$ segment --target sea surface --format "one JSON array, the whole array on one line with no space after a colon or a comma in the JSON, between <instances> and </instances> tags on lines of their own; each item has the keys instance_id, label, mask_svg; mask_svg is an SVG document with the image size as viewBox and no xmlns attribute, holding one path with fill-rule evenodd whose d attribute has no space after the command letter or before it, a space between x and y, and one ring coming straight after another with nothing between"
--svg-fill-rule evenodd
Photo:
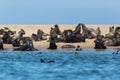
<instances>
[{"instance_id":1,"label":"sea surface","mask_svg":"<svg viewBox=\"0 0 120 80\"><path fill-rule=\"evenodd\" d=\"M66 50L59 49L55 51L40 49L40 51L27 52L23 52L3 51L0 52L0 80L120 80L120 53L118 54L112 54L112 53L117 50L113 50L115 49L99 50L97 51L93 49L83 49L83 51L76 52L74 49ZM43 59L44 61L45 62L41 62L40 59Z\"/></svg>"}]
</instances>

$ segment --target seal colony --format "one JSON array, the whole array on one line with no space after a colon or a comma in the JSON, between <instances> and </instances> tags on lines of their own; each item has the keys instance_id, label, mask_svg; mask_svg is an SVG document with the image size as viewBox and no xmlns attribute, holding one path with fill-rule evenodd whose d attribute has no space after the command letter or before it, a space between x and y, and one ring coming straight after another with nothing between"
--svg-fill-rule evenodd
<instances>
[{"instance_id":1,"label":"seal colony","mask_svg":"<svg viewBox=\"0 0 120 80\"><path fill-rule=\"evenodd\" d=\"M107 27L103 25L98 25L94 27L94 25L92 26L88 26L84 24L81 23L77 25L57 25L58 24L52 25L0 25L0 48L1 50L5 50L11 48L16 51L36 51L37 49L44 48L48 49L67 48L74 48L78 46L79 44L81 47L82 48L89 48L102 49L111 48L109 47L115 48L119 48L120 42L120 28L119 26L107 25ZM68 44L69 42L69 46Z\"/></svg>"}]
</instances>

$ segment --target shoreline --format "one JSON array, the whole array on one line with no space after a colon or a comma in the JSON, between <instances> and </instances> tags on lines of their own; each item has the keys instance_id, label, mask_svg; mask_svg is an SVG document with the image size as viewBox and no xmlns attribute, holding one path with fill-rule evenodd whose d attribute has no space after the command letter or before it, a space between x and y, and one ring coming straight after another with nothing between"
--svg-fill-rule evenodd
<instances>
[{"instance_id":1,"label":"shoreline","mask_svg":"<svg viewBox=\"0 0 120 80\"><path fill-rule=\"evenodd\" d=\"M56 43L58 47L58 49L68 50L71 49L76 49L74 48L63 48L65 49L61 48L61 47L66 44L69 44L74 46L77 47L77 45L80 45L82 49L91 48L89 49L94 49L94 42L90 44L91 43L87 42L83 43L84 42L80 43L67 43L59 42L61 43ZM34 48L38 49L39 52L40 50L41 49L51 50L46 48L50 47L49 46L49 42L43 41L39 41L37 42L33 42L34 46ZM4 44L4 48L6 48L2 51L12 51L10 50L15 51L12 49L16 48L11 45L13 44ZM120 49L120 46L107 46L107 49ZM90 40L90 42L92 41L94 40ZM88 41L89 41L89 40L88 39ZM57 50L57 49L56 48L56 50Z\"/></svg>"}]
</instances>

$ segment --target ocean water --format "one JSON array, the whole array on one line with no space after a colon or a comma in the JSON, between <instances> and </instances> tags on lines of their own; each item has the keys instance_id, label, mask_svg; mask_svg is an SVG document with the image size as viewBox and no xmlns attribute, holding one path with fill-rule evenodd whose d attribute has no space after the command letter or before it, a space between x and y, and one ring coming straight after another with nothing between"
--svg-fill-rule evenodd
<instances>
[{"instance_id":1,"label":"ocean water","mask_svg":"<svg viewBox=\"0 0 120 80\"><path fill-rule=\"evenodd\" d=\"M112 54L112 53L117 50L111 49L109 49L101 51L97 51L93 49L83 49L83 51L77 52L75 55L75 50L73 49L69 50L65 50L59 49L55 51L46 50L44 49L39 50L41 51L31 52L24 52L2 51L0 53L0 80L120 80L120 54ZM40 59L44 59L45 61L43 64L40 60ZM48 62L52 60L54 60L54 62Z\"/></svg>"}]
</instances>

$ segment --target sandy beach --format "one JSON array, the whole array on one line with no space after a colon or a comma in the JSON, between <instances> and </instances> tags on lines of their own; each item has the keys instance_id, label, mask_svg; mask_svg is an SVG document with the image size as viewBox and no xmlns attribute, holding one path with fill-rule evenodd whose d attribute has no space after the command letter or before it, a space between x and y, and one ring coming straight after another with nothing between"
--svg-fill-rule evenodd
<instances>
[{"instance_id":1,"label":"sandy beach","mask_svg":"<svg viewBox=\"0 0 120 80\"><path fill-rule=\"evenodd\" d=\"M34 33L36 34L38 29L40 29L44 31L44 32L49 34L51 26L52 27L54 27L54 24L22 24L24 25L20 24L22 25L18 24L9 24L11 25L7 24L0 24L0 29L3 29L4 27L8 27L10 30L15 31L18 33L18 32L20 29L24 29L26 33L24 36L31 36L33 32ZM108 33L109 33L109 27L114 26L112 25L101 25L97 24L99 25L86 25L86 27L95 29L96 31L97 27L100 27L101 31L102 34L104 35ZM83 48L94 48L94 39L87 39L85 43L81 42L83 43L68 43L75 46L79 45ZM45 41L39 41L35 42L34 40L33 44L34 42L34 47L38 49L42 48L46 48L44 49L48 48L49 44L50 43L46 41L48 40L43 40ZM78 24L58 24L61 31L63 31L67 29L71 29L74 30L77 25ZM11 44L4 44L4 48L6 49L13 48ZM61 48L62 45L69 44L67 43L57 43L58 48ZM108 46L108 48L119 48L120 46L115 47L113 46ZM114 27L120 26L120 25L113 25L116 26Z\"/></svg>"}]
</instances>

